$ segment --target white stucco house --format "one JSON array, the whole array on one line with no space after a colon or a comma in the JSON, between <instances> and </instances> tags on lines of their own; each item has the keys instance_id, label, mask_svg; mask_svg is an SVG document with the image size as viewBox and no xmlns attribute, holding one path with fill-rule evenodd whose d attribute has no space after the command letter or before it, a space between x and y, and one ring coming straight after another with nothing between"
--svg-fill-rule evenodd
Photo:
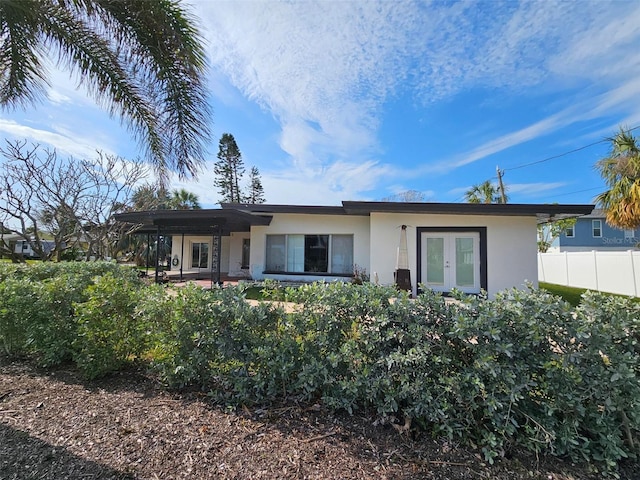
<instances>
[{"instance_id":1,"label":"white stucco house","mask_svg":"<svg viewBox=\"0 0 640 480\"><path fill-rule=\"evenodd\" d=\"M220 209L134 212L117 215L116 220L136 225L140 234L172 236L171 275L187 276L198 275L218 281L225 278L277 279L282 281L347 280L353 276L354 268L365 271L381 284L394 284L402 229L406 231L406 251L411 289L415 295L420 284L446 294L454 288L469 293L487 292L491 295L510 287L523 287L527 281L537 285L537 224L555 219L585 215L593 211L593 205L424 203L343 201L341 206L324 206L223 204Z\"/></svg>"}]
</instances>

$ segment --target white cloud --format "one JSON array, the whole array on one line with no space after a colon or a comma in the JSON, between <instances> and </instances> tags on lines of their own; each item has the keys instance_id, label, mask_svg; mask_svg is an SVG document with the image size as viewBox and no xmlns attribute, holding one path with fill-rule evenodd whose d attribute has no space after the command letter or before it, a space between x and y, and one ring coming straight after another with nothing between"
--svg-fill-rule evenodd
<instances>
[{"instance_id":1,"label":"white cloud","mask_svg":"<svg viewBox=\"0 0 640 480\"><path fill-rule=\"evenodd\" d=\"M637 48L640 35L640 5L633 2L621 2L617 5L602 2L598 17L594 18L579 31L575 31L567 48L559 51L549 60L549 66L554 73L566 76L579 76L589 78L629 78L638 74L638 53Z\"/></svg>"},{"instance_id":2,"label":"white cloud","mask_svg":"<svg viewBox=\"0 0 640 480\"><path fill-rule=\"evenodd\" d=\"M302 1L248 2L200 2L196 4L208 37L213 70L223 72L244 95L272 113L282 126L280 145L305 180L349 162L357 162L376 157L379 117L386 101L396 94L409 94L426 105L469 88L490 87L522 92L526 87L567 88L557 79L571 70L574 85L614 73L594 70L592 64L602 66L612 54L628 60L628 69L615 65L616 76L630 79L625 91L606 84L599 104L580 110L575 106L554 113L528 126L488 141L439 165L425 167L421 172L463 166L503 150L550 133L587 117L603 115L610 102L618 108L635 94L633 82L637 78L636 45L640 34L639 8L623 15L627 5L592 2L459 2L454 4L410 2L344 2Z\"/></svg>"},{"instance_id":3,"label":"white cloud","mask_svg":"<svg viewBox=\"0 0 640 480\"><path fill-rule=\"evenodd\" d=\"M565 187L569 184L566 182L551 182L547 183L539 182L533 183L513 183L507 185L507 194L518 194L522 196L544 196L550 191Z\"/></svg>"},{"instance_id":4,"label":"white cloud","mask_svg":"<svg viewBox=\"0 0 640 480\"><path fill-rule=\"evenodd\" d=\"M16 140L23 140L44 145L49 145L53 147L60 153L65 153L72 156L83 158L95 158L97 148L94 143L81 138L76 134L70 132L69 135L35 128L20 124L12 120L0 119L0 131ZM112 153L105 149L105 153Z\"/></svg>"},{"instance_id":5,"label":"white cloud","mask_svg":"<svg viewBox=\"0 0 640 480\"><path fill-rule=\"evenodd\" d=\"M267 202L279 204L338 205L342 200L351 199L362 199L362 191L367 191L375 187L384 177L388 176L388 167L377 164L374 160L360 163L335 162L328 166L316 169L292 167L279 171L261 171L261 179ZM213 167L214 161L205 162L204 170L197 181L181 181L176 179L171 182L171 188L183 188L198 195L202 205L212 209L220 200L217 189L214 185L215 177Z\"/></svg>"},{"instance_id":6,"label":"white cloud","mask_svg":"<svg viewBox=\"0 0 640 480\"><path fill-rule=\"evenodd\" d=\"M345 198L360 198L383 183L398 182L434 171L448 171L585 120L601 118L615 112L626 119L638 118L640 55L637 48L640 38L640 7L630 2L497 2L343 1L226 1L192 0L207 40L212 73L209 84L215 97L225 105L240 106L239 93L275 117L280 127L279 146L289 157L281 172L260 165L269 202L336 203ZM431 108L434 103L473 89L492 89L500 94L530 96L539 91L567 93L560 107L549 106L546 118L478 142L474 147L461 146L444 161L410 170L384 164L378 160L383 153L377 136L386 102L405 97L419 108ZM52 86L48 93L49 102L58 108L43 128L2 121L0 130L21 137L49 143L62 150L85 156L95 151L95 144L110 145L117 143L94 129L92 140L87 140L86 125L61 121L76 107L97 109L94 103L67 72L52 69ZM210 169L204 171L199 182L181 185L199 194L204 204L218 202ZM569 87L584 87L585 93L570 93Z\"/></svg>"}]
</instances>

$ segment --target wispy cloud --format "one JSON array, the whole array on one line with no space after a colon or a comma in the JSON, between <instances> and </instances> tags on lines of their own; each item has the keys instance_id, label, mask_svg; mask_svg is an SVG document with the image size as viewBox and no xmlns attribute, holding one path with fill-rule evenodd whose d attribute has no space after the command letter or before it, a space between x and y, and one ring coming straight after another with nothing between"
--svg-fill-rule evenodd
<instances>
[{"instance_id":1,"label":"wispy cloud","mask_svg":"<svg viewBox=\"0 0 640 480\"><path fill-rule=\"evenodd\" d=\"M52 146L60 153L65 153L69 155L84 158L94 158L96 155L96 147L94 143L88 141L84 141L75 134L72 133L68 135L41 129L38 129L23 125L11 120L0 119L0 132L3 132L9 139L20 140L26 140L33 143ZM111 153L108 150L104 153Z\"/></svg>"},{"instance_id":2,"label":"wispy cloud","mask_svg":"<svg viewBox=\"0 0 640 480\"><path fill-rule=\"evenodd\" d=\"M551 182L547 183L539 182L533 183L513 183L508 185L507 194L517 194L530 197L544 197L551 191L566 187L569 183L565 182Z\"/></svg>"},{"instance_id":3,"label":"wispy cloud","mask_svg":"<svg viewBox=\"0 0 640 480\"><path fill-rule=\"evenodd\" d=\"M312 205L324 205L339 204L341 200L352 199L362 199L362 193L372 189L384 178L389 174L386 166L380 165L373 160L360 163L335 162L325 167L313 169L288 168L280 171L268 170L261 172L261 179L267 203L292 203L292 198L298 199L297 203ZM173 188L184 188L198 195L201 202L204 206L213 207L219 202L221 197L214 186L215 176L213 169L213 160L205 163L202 175L197 182L175 180L171 183Z\"/></svg>"},{"instance_id":4,"label":"wispy cloud","mask_svg":"<svg viewBox=\"0 0 640 480\"><path fill-rule=\"evenodd\" d=\"M486 141L472 149L435 165L425 166L424 172L460 167L567 126L588 116L602 116L610 103L619 107L637 93L637 44L640 37L640 7L621 15L629 6L582 2L469 2L424 4L420 2L342 2L339 9L334 3L318 1L268 2L198 2L209 40L213 68L224 72L239 90L274 114L281 126L280 146L291 158L291 165L303 179L339 166L348 160L376 158L379 116L387 99L407 93L425 106L469 88L499 88L514 92L537 86L560 89L568 88L565 84L552 85L571 69L572 86L606 76L612 82L604 85L599 104L581 111L574 105L528 126ZM613 53L622 60L608 71L594 71L592 65L601 65ZM622 88L613 79L628 81ZM628 60L627 69L623 68L622 59Z\"/></svg>"},{"instance_id":5,"label":"wispy cloud","mask_svg":"<svg viewBox=\"0 0 640 480\"><path fill-rule=\"evenodd\" d=\"M640 5L632 2L562 2L478 0L473 2L371 1L328 2L323 0L241 1L190 0L208 41L208 53L213 73L209 82L214 98L237 109L248 98L276 120L279 127L278 144L284 154L278 166L260 167L269 202L338 203L341 199L365 197L383 184L401 184L422 174L464 167L494 154L588 120L610 118L612 113L631 122L640 117L640 81ZM425 110L444 104L458 94L490 90L498 96L532 98L540 92L556 93L557 104L546 105L546 116L519 127L500 131L453 147L451 153L417 169L403 168L384 151L379 134L386 106L399 98ZM58 109L38 125L1 120L0 130L8 135L47 143L75 155L92 155L98 146L126 147L125 142L133 143L129 133L100 136L99 129L85 135L86 126L67 122L71 110L96 106L84 92L75 90L76 79L53 68L49 103ZM210 167L202 173L199 183L179 184L201 195L203 203L217 203Z\"/></svg>"}]
</instances>

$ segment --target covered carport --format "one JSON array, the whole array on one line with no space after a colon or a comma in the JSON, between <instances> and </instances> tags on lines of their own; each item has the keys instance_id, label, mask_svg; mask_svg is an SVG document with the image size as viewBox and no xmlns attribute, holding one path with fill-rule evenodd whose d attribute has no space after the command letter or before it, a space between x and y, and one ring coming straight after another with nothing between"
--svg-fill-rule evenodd
<instances>
[{"instance_id":1,"label":"covered carport","mask_svg":"<svg viewBox=\"0 0 640 480\"><path fill-rule=\"evenodd\" d=\"M150 240L154 235L157 240L164 236L182 236L182 249L184 250L184 239L185 235L194 235L211 236L212 242L210 278L212 283L221 283L221 271L220 267L222 236L228 236L233 232L250 232L251 225L269 225L272 217L268 215L258 215L230 208L220 209L174 210L156 210L121 213L114 216L115 220L128 226L127 233L131 235L147 235L147 251L149 250ZM160 256L157 252L155 263L155 281L160 282ZM183 265L184 251L182 251L181 256L179 275L180 282L184 279Z\"/></svg>"}]
</instances>

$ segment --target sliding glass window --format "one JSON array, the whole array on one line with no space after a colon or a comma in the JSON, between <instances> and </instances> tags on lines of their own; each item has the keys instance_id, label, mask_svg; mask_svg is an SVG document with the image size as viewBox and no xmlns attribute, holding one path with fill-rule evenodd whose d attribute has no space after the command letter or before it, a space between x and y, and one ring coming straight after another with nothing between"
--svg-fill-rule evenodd
<instances>
[{"instance_id":1,"label":"sliding glass window","mask_svg":"<svg viewBox=\"0 0 640 480\"><path fill-rule=\"evenodd\" d=\"M267 235L266 242L266 270L272 272L295 273L326 273L340 275L349 275L353 273L353 250L354 246L353 235L340 235L318 234L310 235L293 234L289 235Z\"/></svg>"}]
</instances>

